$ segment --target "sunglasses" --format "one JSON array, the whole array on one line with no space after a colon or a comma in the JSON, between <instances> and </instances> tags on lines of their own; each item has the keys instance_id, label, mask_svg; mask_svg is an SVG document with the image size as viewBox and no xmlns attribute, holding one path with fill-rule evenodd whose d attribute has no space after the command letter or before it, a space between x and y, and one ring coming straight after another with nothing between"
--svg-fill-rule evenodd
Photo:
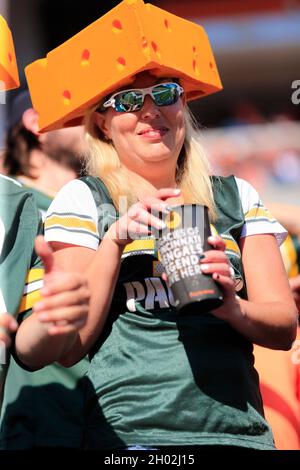
<instances>
[{"instance_id":1,"label":"sunglasses","mask_svg":"<svg viewBox=\"0 0 300 470\"><path fill-rule=\"evenodd\" d=\"M178 101L179 97L184 93L184 89L176 83L162 83L146 88L129 89L118 92L114 94L99 107L98 111L103 111L107 108L112 107L118 112L131 112L140 110L142 107L146 96L150 95L156 106L166 106L174 104Z\"/></svg>"}]
</instances>

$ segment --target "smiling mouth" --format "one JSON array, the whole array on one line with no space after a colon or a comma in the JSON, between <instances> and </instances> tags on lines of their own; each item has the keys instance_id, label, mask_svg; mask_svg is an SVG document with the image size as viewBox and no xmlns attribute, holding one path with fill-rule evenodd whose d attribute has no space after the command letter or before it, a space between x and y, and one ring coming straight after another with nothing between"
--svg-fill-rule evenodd
<instances>
[{"instance_id":1,"label":"smiling mouth","mask_svg":"<svg viewBox=\"0 0 300 470\"><path fill-rule=\"evenodd\" d=\"M164 127L159 127L155 128L150 128L143 130L137 134L139 135L147 137L160 137L166 134L169 130L168 128Z\"/></svg>"}]
</instances>

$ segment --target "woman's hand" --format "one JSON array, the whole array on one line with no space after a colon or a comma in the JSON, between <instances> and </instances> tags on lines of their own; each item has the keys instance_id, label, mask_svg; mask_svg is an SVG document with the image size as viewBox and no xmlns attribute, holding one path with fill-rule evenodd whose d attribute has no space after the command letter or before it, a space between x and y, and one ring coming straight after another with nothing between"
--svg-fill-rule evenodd
<instances>
[{"instance_id":1,"label":"woman's hand","mask_svg":"<svg viewBox=\"0 0 300 470\"><path fill-rule=\"evenodd\" d=\"M207 241L212 245L213 249L203 253L204 256L200 259L201 271L205 274L210 274L212 277L222 288L224 301L221 307L212 311L214 315L224 320L229 320L232 315L240 309L239 304L236 297L235 284L234 271L230 264L229 260L225 253L225 243L221 237L217 236L210 236Z\"/></svg>"},{"instance_id":2,"label":"woman's hand","mask_svg":"<svg viewBox=\"0 0 300 470\"><path fill-rule=\"evenodd\" d=\"M33 312L37 315L38 320L42 323L49 324L47 332L51 335L56 335L69 333L77 331L85 325L87 318L90 294L86 280L81 273L73 272L65 272L55 267L53 256L51 249L42 236L36 238L35 246L36 252L40 257L44 265L45 270L44 281L44 286L41 290L42 300L36 303L33 308Z\"/></svg>"},{"instance_id":3,"label":"woman's hand","mask_svg":"<svg viewBox=\"0 0 300 470\"><path fill-rule=\"evenodd\" d=\"M165 228L164 222L150 213L154 211L169 213L171 209L165 200L174 197L178 197L180 194L180 189L165 188L157 191L155 197L148 197L131 206L128 211L113 224L112 224L105 236L109 238L119 245L124 246L136 239L150 235L153 228L159 230Z\"/></svg>"},{"instance_id":4,"label":"woman's hand","mask_svg":"<svg viewBox=\"0 0 300 470\"><path fill-rule=\"evenodd\" d=\"M6 313L0 313L0 348L2 343L4 344L7 349L11 344L10 334L16 332L18 325L17 321L15 320L13 316L5 312Z\"/></svg>"}]
</instances>

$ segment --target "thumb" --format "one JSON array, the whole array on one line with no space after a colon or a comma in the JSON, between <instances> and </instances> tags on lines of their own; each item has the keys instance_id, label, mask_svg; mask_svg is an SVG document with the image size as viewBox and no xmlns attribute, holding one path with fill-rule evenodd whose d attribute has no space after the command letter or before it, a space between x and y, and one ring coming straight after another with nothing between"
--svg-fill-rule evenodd
<instances>
[{"instance_id":1,"label":"thumb","mask_svg":"<svg viewBox=\"0 0 300 470\"><path fill-rule=\"evenodd\" d=\"M42 235L40 235L36 237L35 242L35 250L37 254L41 259L44 266L45 272L45 274L49 274L54 271L54 259L52 250Z\"/></svg>"}]
</instances>

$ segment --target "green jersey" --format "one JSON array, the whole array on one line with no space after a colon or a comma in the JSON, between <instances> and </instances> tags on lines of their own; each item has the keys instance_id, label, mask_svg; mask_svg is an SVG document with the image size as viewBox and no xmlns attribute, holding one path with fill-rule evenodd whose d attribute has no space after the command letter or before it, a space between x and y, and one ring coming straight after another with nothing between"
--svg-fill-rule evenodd
<instances>
[{"instance_id":1,"label":"green jersey","mask_svg":"<svg viewBox=\"0 0 300 470\"><path fill-rule=\"evenodd\" d=\"M27 371L17 363L11 355L6 378L0 424L0 449L14 450L42 446L48 446L78 448L81 444L83 424L83 406L82 381L88 366L88 360L84 359L79 363L70 368L65 368L56 363L34 372ZM16 180L10 180L9 186L14 195L14 199L10 196L5 198L5 205L1 205L2 209L1 216L5 224L7 237L2 252L5 264L1 265L1 270L3 274L4 297L10 312L17 314L18 310L20 320L31 313L31 307L39 297L39 290L41 286L43 271L38 264L37 269L32 269L36 260L32 256L34 240L37 233L39 220L38 209L42 214L53 200L48 196L40 192L27 187L22 189ZM7 191L8 182L5 178L0 188ZM13 247L9 257L7 253L9 247ZM15 240L14 244L8 242L8 240Z\"/></svg>"},{"instance_id":2,"label":"green jersey","mask_svg":"<svg viewBox=\"0 0 300 470\"><path fill-rule=\"evenodd\" d=\"M34 240L39 231L40 223L39 216L34 197L30 191L23 190L20 184L9 178L0 175L0 197L1 201L0 210L0 251L1 255L0 262L0 283L3 300L7 311L14 314L18 312L19 307L22 296L26 278L29 271L37 262L37 258L33 255Z\"/></svg>"},{"instance_id":3,"label":"green jersey","mask_svg":"<svg viewBox=\"0 0 300 470\"><path fill-rule=\"evenodd\" d=\"M40 225L40 221L38 212L33 195L28 191L23 190L18 182L10 178L0 175L0 286L0 312L8 312L16 315L21 301L26 278L28 275L35 280L37 285L41 280L42 272L39 265L39 261L33 252L34 240L39 231ZM1 365L0 396L2 396L2 391L7 365L6 353L3 349L1 352Z\"/></svg>"},{"instance_id":4,"label":"green jersey","mask_svg":"<svg viewBox=\"0 0 300 470\"><path fill-rule=\"evenodd\" d=\"M201 311L179 315L175 309L172 293L161 275L162 269L154 237L136 240L126 246L122 256L121 267L105 328L91 351L91 363L87 376L85 399L87 411L85 441L85 448L112 449L135 445L151 446L220 445L236 446L259 449L273 449L272 433L263 416L263 409L252 351L252 343L225 322L210 313ZM105 232L118 216L106 187L99 179L87 177L69 183L59 193L49 209L45 224L45 239L84 246L96 250ZM272 217L261 203L255 190L246 182L230 178L212 178L217 217L212 230L223 238L226 244L226 252L234 269L238 294L246 298L246 292L239 243L240 237L262 233L275 233L280 242L286 232Z\"/></svg>"}]
</instances>

